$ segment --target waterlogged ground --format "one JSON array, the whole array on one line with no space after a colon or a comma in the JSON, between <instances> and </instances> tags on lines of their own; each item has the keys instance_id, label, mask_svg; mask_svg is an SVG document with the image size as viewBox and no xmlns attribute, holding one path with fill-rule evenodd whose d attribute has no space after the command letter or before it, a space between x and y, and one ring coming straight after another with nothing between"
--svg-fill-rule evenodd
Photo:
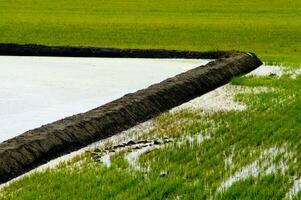
<instances>
[{"instance_id":1,"label":"waterlogged ground","mask_svg":"<svg viewBox=\"0 0 301 200\"><path fill-rule=\"evenodd\" d=\"M20 134L26 131L77 113L84 112L116 99L128 93L142 89L180 73L204 64L208 64L209 60L159 59L132 59L88 58L23 57L8 56L0 56L0 69L1 73L0 78L1 85L0 90L0 142Z\"/></svg>"},{"instance_id":2,"label":"waterlogged ground","mask_svg":"<svg viewBox=\"0 0 301 200\"><path fill-rule=\"evenodd\" d=\"M301 199L301 158L300 154L301 138L300 132L301 128L301 77L298 70L276 67L262 67L249 75L233 79L231 83L159 116L152 120L139 125L112 138L94 144L68 162L59 164L49 165L49 169L45 171L45 167L9 184L1 190L1 199L67 199L71 197L78 199L163 199L263 199ZM210 107L209 100L214 106Z\"/></svg>"}]
</instances>

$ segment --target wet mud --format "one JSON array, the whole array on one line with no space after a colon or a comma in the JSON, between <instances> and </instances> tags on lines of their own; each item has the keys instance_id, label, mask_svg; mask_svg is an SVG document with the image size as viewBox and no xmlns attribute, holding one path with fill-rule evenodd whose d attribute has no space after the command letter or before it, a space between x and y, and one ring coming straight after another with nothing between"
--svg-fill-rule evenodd
<instances>
[{"instance_id":1,"label":"wet mud","mask_svg":"<svg viewBox=\"0 0 301 200\"><path fill-rule=\"evenodd\" d=\"M0 183L3 183L24 173L52 159L83 147L101 139L107 138L111 136L152 118L174 107L178 106L227 83L232 77L250 72L261 65L262 63L254 54L234 51L201 52L179 51L151 50L110 49L83 47L52 47L32 45L0 44L0 55L41 56L65 56L88 57L116 57L139 58L188 58L217 59L205 65L197 67L193 69L136 92L128 94L116 100L96 108L85 113L74 115L26 132L12 139L0 143Z\"/></svg>"}]
</instances>

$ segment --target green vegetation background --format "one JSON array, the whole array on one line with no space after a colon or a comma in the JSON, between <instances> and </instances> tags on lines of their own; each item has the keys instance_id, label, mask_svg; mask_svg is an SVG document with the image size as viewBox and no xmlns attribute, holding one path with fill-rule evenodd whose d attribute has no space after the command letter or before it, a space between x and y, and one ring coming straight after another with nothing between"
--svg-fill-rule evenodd
<instances>
[{"instance_id":1,"label":"green vegetation background","mask_svg":"<svg viewBox=\"0 0 301 200\"><path fill-rule=\"evenodd\" d=\"M279 63L292 66L300 64L301 60L301 0L183 0L91 0L87 1L81 0L0 0L0 43L30 43L52 45L63 45L86 46L138 48L151 48L199 50L213 50L217 49L226 50L233 49L256 52L267 63Z\"/></svg>"}]
</instances>

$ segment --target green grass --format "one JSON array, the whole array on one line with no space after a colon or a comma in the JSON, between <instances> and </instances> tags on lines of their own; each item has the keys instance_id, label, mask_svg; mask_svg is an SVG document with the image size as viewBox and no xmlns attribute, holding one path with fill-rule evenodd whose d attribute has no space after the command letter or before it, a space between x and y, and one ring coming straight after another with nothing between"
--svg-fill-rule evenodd
<instances>
[{"instance_id":1,"label":"green grass","mask_svg":"<svg viewBox=\"0 0 301 200\"><path fill-rule=\"evenodd\" d=\"M300 65L301 59L301 1L297 0L228 0L224 1L216 0L207 1L201 0L181 0L177 1L169 0L162 1L158 0L91 0L87 1L76 0L0 0L0 43L31 43L51 45L64 45L110 47L145 48L155 48L189 50L214 50L218 49L225 50L233 49L256 52L263 60L269 63L279 63L293 66Z\"/></svg>"},{"instance_id":2,"label":"green grass","mask_svg":"<svg viewBox=\"0 0 301 200\"><path fill-rule=\"evenodd\" d=\"M125 152L117 153L112 159L112 165L109 169L102 164L92 159L89 152L74 160L55 169L40 173L37 173L13 183L2 191L2 199L155 199L207 199L211 197L215 199L283 199L292 186L294 177L301 178L301 137L300 133L301 127L301 75L294 79L287 76L280 77L240 77L233 79L232 84L251 87L265 86L272 89L259 94L239 93L236 97L237 101L244 103L248 106L247 110L201 114L197 111L179 111L175 113L166 113L154 119L154 129L140 138L169 137L175 138L175 142L165 146L165 148L156 150L142 156L139 161L142 167L150 166L150 172L142 172L130 169L124 158ZM262 170L258 176L250 176L235 183L223 192L217 191L221 183L257 160ZM200 133L211 136L200 144L187 141L179 145L176 141L188 135L192 136ZM277 167L272 173L266 174L264 170L273 165ZM231 165L226 164L226 160L231 158ZM166 176L160 177L162 171L166 172ZM269 149L273 150L269 153L264 154ZM77 166L78 161L83 162Z\"/></svg>"}]
</instances>

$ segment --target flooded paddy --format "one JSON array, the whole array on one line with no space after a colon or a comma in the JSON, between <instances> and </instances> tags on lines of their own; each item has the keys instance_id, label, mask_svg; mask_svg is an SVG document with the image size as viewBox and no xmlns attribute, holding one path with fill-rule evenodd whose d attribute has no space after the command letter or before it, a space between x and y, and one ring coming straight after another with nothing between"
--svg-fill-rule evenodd
<instances>
[{"instance_id":1,"label":"flooded paddy","mask_svg":"<svg viewBox=\"0 0 301 200\"><path fill-rule=\"evenodd\" d=\"M0 92L0 142L16 136L26 131L71 115L87 111L116 99L128 93L133 92L164 80L167 78L209 62L209 60L161 59L149 59L81 58L30 57L0 56L0 79L1 83Z\"/></svg>"}]
</instances>

